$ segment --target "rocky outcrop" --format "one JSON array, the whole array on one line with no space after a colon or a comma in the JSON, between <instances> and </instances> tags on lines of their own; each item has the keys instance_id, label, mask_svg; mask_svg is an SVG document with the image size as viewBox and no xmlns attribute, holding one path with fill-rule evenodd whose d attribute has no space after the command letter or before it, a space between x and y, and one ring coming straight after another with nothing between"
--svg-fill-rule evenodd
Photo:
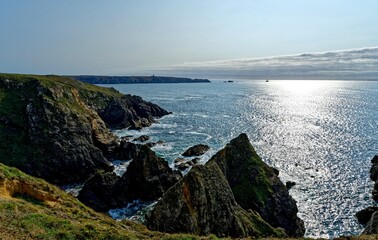
<instances>
[{"instance_id":1,"label":"rocky outcrop","mask_svg":"<svg viewBox=\"0 0 378 240\"><path fill-rule=\"evenodd\" d=\"M105 212L112 208L116 208L122 206L123 206L123 202L117 197L118 193L118 189L115 188L116 184L120 178L115 173L111 172L103 173L97 172L95 175L88 179L79 193L78 198L81 202L95 210L101 212Z\"/></svg>"},{"instance_id":2,"label":"rocky outcrop","mask_svg":"<svg viewBox=\"0 0 378 240\"><path fill-rule=\"evenodd\" d=\"M172 170L164 159L160 158L151 150L146 146L142 146L138 154L129 165L126 172L122 177L118 177L115 173L97 173L86 182L78 197L80 201L98 211L105 212L112 208L118 208L126 206L127 203L136 200L148 201L155 200L162 196L165 191L176 183L182 176L180 172Z\"/></svg>"},{"instance_id":3,"label":"rocky outcrop","mask_svg":"<svg viewBox=\"0 0 378 240\"><path fill-rule=\"evenodd\" d=\"M259 215L252 211L248 212L241 208L236 202L226 179L217 164L211 163L204 166L196 166L181 180L166 192L146 219L146 224L151 229L171 233L182 232L203 235L215 234L219 237L231 236L236 237L254 236L258 237L265 236L284 236L284 231L272 228L269 224L262 220Z\"/></svg>"},{"instance_id":4,"label":"rocky outcrop","mask_svg":"<svg viewBox=\"0 0 378 240\"><path fill-rule=\"evenodd\" d=\"M98 113L101 118L112 128L126 128L139 129L150 126L152 123L156 122L155 119L163 116L169 114L167 111L154 104L144 101L141 97L128 95L124 95L119 98L105 96L103 100L106 105L97 105L93 107Z\"/></svg>"},{"instance_id":5,"label":"rocky outcrop","mask_svg":"<svg viewBox=\"0 0 378 240\"><path fill-rule=\"evenodd\" d=\"M209 146L203 144L199 144L192 147L191 147L185 151L182 155L186 157L199 156L200 156L207 152L210 148Z\"/></svg>"},{"instance_id":6,"label":"rocky outcrop","mask_svg":"<svg viewBox=\"0 0 378 240\"><path fill-rule=\"evenodd\" d=\"M356 213L356 217L359 223L365 225L368 223L371 218L373 214L373 213L378 211L378 207L369 207L367 208L362 210Z\"/></svg>"},{"instance_id":7,"label":"rocky outcrop","mask_svg":"<svg viewBox=\"0 0 378 240\"><path fill-rule=\"evenodd\" d=\"M362 235L365 235L378 234L378 213L377 211L372 214L371 218L367 224L365 229L362 233Z\"/></svg>"},{"instance_id":8,"label":"rocky outcrop","mask_svg":"<svg viewBox=\"0 0 378 240\"><path fill-rule=\"evenodd\" d=\"M110 160L130 160L137 156L139 153L141 149L142 145L129 142L124 139L119 140L119 144L115 146L107 151L106 150L105 156Z\"/></svg>"},{"instance_id":9,"label":"rocky outcrop","mask_svg":"<svg viewBox=\"0 0 378 240\"><path fill-rule=\"evenodd\" d=\"M127 220L117 221L104 214L96 212L85 206L74 197L55 186L50 184L43 180L27 175L15 168L8 167L0 163L0 240L39 239L124 239L199 239L199 236L179 235L180 234L170 235L164 233L148 231L145 226L138 223Z\"/></svg>"},{"instance_id":10,"label":"rocky outcrop","mask_svg":"<svg viewBox=\"0 0 378 240\"><path fill-rule=\"evenodd\" d=\"M367 208L362 210L356 213L356 217L359 222L360 223L365 225L366 223L366 227L362 234L364 235L371 234L378 234L378 207L369 207ZM373 191L372 192L372 196L374 200L378 200L378 155L375 155L371 161L372 166L371 167L370 172L370 176L371 180L375 182Z\"/></svg>"},{"instance_id":11,"label":"rocky outcrop","mask_svg":"<svg viewBox=\"0 0 378 240\"><path fill-rule=\"evenodd\" d=\"M226 147L213 156L209 161L218 164L221 170L226 177L234 195L236 202L245 209L250 209L259 213L264 220L274 227L280 227L284 229L289 236L303 236L305 231L303 221L297 215L298 211L295 200L289 194L288 190L275 173L274 169L270 167L261 160L250 143L246 134L241 134L230 142Z\"/></svg>"},{"instance_id":12,"label":"rocky outcrop","mask_svg":"<svg viewBox=\"0 0 378 240\"><path fill-rule=\"evenodd\" d=\"M372 165L370 171L370 177L373 182L374 180L374 187L372 193L373 198L374 200L378 200L378 155L375 155L371 161Z\"/></svg>"},{"instance_id":13,"label":"rocky outcrop","mask_svg":"<svg viewBox=\"0 0 378 240\"><path fill-rule=\"evenodd\" d=\"M142 135L138 137L133 140L134 141L144 142L149 140L151 138L147 135Z\"/></svg>"},{"instance_id":14,"label":"rocky outcrop","mask_svg":"<svg viewBox=\"0 0 378 240\"><path fill-rule=\"evenodd\" d=\"M200 159L198 158L190 159L182 158L178 158L174 160L174 164L176 168L182 171L186 170L188 168L197 164Z\"/></svg>"},{"instance_id":15,"label":"rocky outcrop","mask_svg":"<svg viewBox=\"0 0 378 240\"><path fill-rule=\"evenodd\" d=\"M165 160L157 156L151 149L146 146L142 146L141 150L128 167L126 172L118 183L118 189L124 189L124 191L119 191L119 194L130 201L135 199L139 199L145 201L155 200L163 195L165 191L176 183L182 176L179 171L173 171Z\"/></svg>"},{"instance_id":16,"label":"rocky outcrop","mask_svg":"<svg viewBox=\"0 0 378 240\"><path fill-rule=\"evenodd\" d=\"M108 126L115 127L132 127L137 128L148 126L155 121L153 117L160 117L168 112L153 104L144 101L139 97L121 94L114 90L94 86L69 79L55 76L37 76L0 74L0 155L4 163L17 167L31 174L45 179L53 183L62 184L81 181L98 171L111 171L113 168L104 155L116 147L118 143L115 136L109 132Z\"/></svg>"}]
</instances>

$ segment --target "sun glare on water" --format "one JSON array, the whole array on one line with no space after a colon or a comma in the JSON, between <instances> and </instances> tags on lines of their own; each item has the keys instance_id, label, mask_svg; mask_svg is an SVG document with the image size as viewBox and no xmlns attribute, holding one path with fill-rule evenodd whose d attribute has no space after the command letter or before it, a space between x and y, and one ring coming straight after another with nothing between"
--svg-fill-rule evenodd
<instances>
[{"instance_id":1,"label":"sun glare on water","mask_svg":"<svg viewBox=\"0 0 378 240\"><path fill-rule=\"evenodd\" d=\"M282 88L282 90L292 94L293 95L301 96L302 95L308 95L321 90L323 88L327 86L328 82L304 80L303 81L297 80L292 80L288 81L284 81L280 84L280 88Z\"/></svg>"}]
</instances>

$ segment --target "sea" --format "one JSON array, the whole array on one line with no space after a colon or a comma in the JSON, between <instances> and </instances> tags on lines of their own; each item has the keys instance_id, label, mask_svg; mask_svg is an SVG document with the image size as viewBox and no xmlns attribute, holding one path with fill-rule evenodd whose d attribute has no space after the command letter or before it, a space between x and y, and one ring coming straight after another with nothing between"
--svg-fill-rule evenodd
<instances>
[{"instance_id":1,"label":"sea","mask_svg":"<svg viewBox=\"0 0 378 240\"><path fill-rule=\"evenodd\" d=\"M175 159L180 157L186 149L196 144L207 144L212 148L199 160L203 164L214 154L241 133L246 133L257 152L264 161L280 171L279 176L284 183L293 180L296 184L289 192L297 202L300 218L304 220L307 237L333 238L338 236L359 234L364 229L355 219L356 212L369 206L377 205L371 198L373 183L369 177L370 161L378 152L378 81L350 81L272 80L268 82L264 80L238 81L229 82L215 80L210 83L158 84L129 84L101 85L105 87L112 87L123 93L141 96L146 100L157 104L172 113L159 119L151 127L140 130L115 130L116 135L137 137L143 135L149 135L152 143L163 139L163 144L158 145L152 149L168 161L173 168Z\"/></svg>"}]
</instances>

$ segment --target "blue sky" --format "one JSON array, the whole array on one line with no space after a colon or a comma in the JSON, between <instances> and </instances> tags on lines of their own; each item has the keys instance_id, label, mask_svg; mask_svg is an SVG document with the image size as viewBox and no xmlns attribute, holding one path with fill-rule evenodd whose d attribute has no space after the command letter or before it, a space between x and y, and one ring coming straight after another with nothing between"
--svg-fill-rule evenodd
<instances>
[{"instance_id":1,"label":"blue sky","mask_svg":"<svg viewBox=\"0 0 378 240\"><path fill-rule=\"evenodd\" d=\"M34 73L41 74L53 73L58 74L150 74L156 71L194 62L204 62L233 59L256 58L294 54L340 50L378 46L378 1L374 0L357 1L353 0L193 0L114 0L110 1L96 0L67 0L63 1L41 0L0 0L0 72Z\"/></svg>"}]
</instances>

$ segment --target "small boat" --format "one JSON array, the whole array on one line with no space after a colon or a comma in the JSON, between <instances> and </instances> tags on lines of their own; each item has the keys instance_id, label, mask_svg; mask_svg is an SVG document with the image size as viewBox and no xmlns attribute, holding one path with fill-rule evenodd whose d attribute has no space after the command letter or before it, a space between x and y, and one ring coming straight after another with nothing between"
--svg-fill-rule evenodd
<instances>
[{"instance_id":1,"label":"small boat","mask_svg":"<svg viewBox=\"0 0 378 240\"><path fill-rule=\"evenodd\" d=\"M232 83L234 81L230 80L229 79L228 83Z\"/></svg>"},{"instance_id":2,"label":"small boat","mask_svg":"<svg viewBox=\"0 0 378 240\"><path fill-rule=\"evenodd\" d=\"M269 80L267 78L265 82L269 82Z\"/></svg>"}]
</instances>

